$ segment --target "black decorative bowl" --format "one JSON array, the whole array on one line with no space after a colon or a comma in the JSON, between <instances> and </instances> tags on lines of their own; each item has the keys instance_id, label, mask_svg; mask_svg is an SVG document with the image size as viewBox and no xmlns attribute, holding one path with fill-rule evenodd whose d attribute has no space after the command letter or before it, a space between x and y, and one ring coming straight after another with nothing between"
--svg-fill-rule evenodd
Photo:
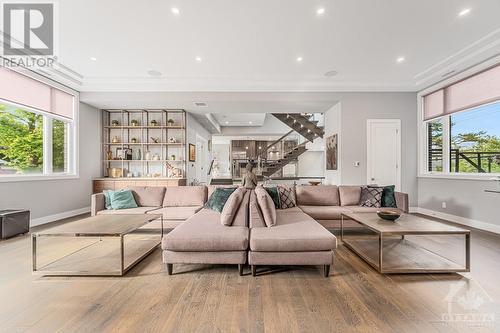
<instances>
[{"instance_id":1,"label":"black decorative bowl","mask_svg":"<svg viewBox=\"0 0 500 333\"><path fill-rule=\"evenodd\" d=\"M385 220L392 221L394 221L400 217L401 215L399 212L387 210L383 210L385 211L377 211L377 215L381 218Z\"/></svg>"}]
</instances>

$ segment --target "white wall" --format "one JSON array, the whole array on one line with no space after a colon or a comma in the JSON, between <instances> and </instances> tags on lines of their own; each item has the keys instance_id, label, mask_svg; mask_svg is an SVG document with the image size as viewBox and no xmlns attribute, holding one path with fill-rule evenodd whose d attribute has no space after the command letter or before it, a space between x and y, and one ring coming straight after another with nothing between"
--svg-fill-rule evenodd
<instances>
[{"instance_id":1,"label":"white wall","mask_svg":"<svg viewBox=\"0 0 500 333\"><path fill-rule=\"evenodd\" d=\"M189 162L188 156L189 143L196 145L197 135L203 138L208 142L212 137L211 133L198 122L193 115L188 112L187 115L187 135L186 150L187 168L186 173L188 186L196 177L196 162ZM211 159L210 155L208 151L208 147L206 147L206 159L207 163L209 163ZM208 164L206 169L208 170Z\"/></svg>"},{"instance_id":2,"label":"white wall","mask_svg":"<svg viewBox=\"0 0 500 333\"><path fill-rule=\"evenodd\" d=\"M255 135L281 135L288 132L292 129L286 125L271 114L266 114L266 118L262 126L224 126L220 128L222 128L221 135L230 136Z\"/></svg>"},{"instance_id":3,"label":"white wall","mask_svg":"<svg viewBox=\"0 0 500 333\"><path fill-rule=\"evenodd\" d=\"M337 93L340 103L325 113L325 127L326 137L336 132L340 123L339 142L340 172L326 172L327 183L350 184L355 185L367 183L367 130L366 119L401 119L402 149L402 191L409 194L410 206L416 206L418 201L417 162L417 104L416 93L397 92L357 93ZM359 168L354 165L356 160L360 162ZM340 120L338 113L340 109Z\"/></svg>"},{"instance_id":4,"label":"white wall","mask_svg":"<svg viewBox=\"0 0 500 333\"><path fill-rule=\"evenodd\" d=\"M90 198L92 191L91 179L100 175L100 114L97 109L86 104L80 102L79 127L79 175L78 179L26 181L0 183L0 209L15 208L23 208L31 210L32 225L44 223L80 213L84 213L90 210Z\"/></svg>"}]
</instances>

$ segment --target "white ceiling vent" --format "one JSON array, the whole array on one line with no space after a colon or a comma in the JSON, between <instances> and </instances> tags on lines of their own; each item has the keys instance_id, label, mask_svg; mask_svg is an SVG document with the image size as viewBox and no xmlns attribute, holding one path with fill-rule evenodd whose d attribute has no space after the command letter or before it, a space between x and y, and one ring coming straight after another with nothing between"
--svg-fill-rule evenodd
<instances>
[{"instance_id":1,"label":"white ceiling vent","mask_svg":"<svg viewBox=\"0 0 500 333\"><path fill-rule=\"evenodd\" d=\"M208 107L208 104L205 102L194 102L194 105L198 107Z\"/></svg>"}]
</instances>

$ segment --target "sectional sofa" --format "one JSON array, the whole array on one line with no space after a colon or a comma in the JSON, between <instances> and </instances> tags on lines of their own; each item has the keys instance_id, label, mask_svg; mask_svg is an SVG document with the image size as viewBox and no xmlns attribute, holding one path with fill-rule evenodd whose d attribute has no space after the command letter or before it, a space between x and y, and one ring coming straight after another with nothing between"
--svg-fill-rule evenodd
<instances>
[{"instance_id":1,"label":"sectional sofa","mask_svg":"<svg viewBox=\"0 0 500 333\"><path fill-rule=\"evenodd\" d=\"M296 186L297 207L276 210L276 224L270 228L266 225L254 191L247 190L231 226L221 225L220 213L203 207L206 202L217 186L155 187L131 187L139 208L116 210L106 210L103 194L92 194L92 215L103 214L163 214L165 228L172 230L162 238L163 261L167 266L168 273L173 274L173 264L237 264L241 276L243 272L243 267L247 262L251 267L252 275L257 275L257 267L263 265L319 265L323 267L325 277L329 276L330 267L333 262L334 250L338 244L336 238L328 229L339 229L341 212L376 212L379 208L360 207L361 186L351 186L321 185L323 186ZM408 212L408 194L396 192L395 196L398 210ZM358 227L355 223L350 224L345 221L343 226Z\"/></svg>"}]
</instances>

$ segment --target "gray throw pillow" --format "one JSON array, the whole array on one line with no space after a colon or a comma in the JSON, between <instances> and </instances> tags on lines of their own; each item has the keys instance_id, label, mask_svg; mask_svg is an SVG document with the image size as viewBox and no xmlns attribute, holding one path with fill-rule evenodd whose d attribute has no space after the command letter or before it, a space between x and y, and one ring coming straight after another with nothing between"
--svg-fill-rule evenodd
<instances>
[{"instance_id":1,"label":"gray throw pillow","mask_svg":"<svg viewBox=\"0 0 500 333\"><path fill-rule=\"evenodd\" d=\"M361 189L361 197L359 205L365 207L372 207L379 208L381 207L383 188L375 187L371 187L363 186Z\"/></svg>"}]
</instances>

